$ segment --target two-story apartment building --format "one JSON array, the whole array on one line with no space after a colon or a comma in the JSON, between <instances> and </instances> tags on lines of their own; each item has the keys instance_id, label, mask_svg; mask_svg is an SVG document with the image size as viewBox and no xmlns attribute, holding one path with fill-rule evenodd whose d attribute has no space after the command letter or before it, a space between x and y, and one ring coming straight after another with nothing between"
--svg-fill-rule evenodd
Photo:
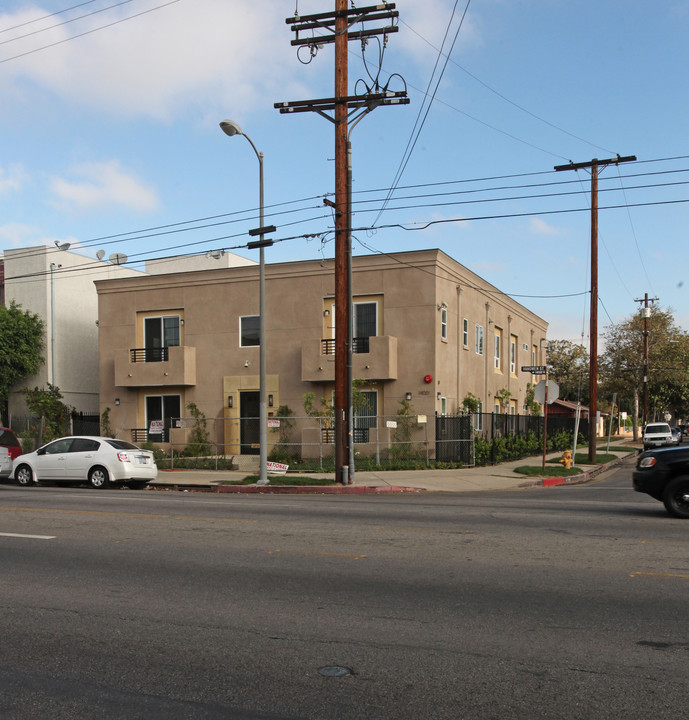
<instances>
[{"instance_id":1,"label":"two-story apartment building","mask_svg":"<svg viewBox=\"0 0 689 720\"><path fill-rule=\"evenodd\" d=\"M521 365L542 363L547 323L439 250L353 257L353 374L367 395L368 415L394 416L403 400L412 401L415 412L428 416L459 411L468 392L480 400L484 413L495 410L502 390L502 412L521 412L531 375L520 372ZM225 418L223 444L235 453L256 452L241 436L240 418L258 417L259 369L258 325L259 271L255 265L97 281L99 308L100 406L111 410L111 426L139 440L164 441L175 419L187 415L186 405L193 402L207 418ZM266 265L266 382L269 415L284 405L303 416L304 394L312 391L316 397L331 397L334 385L334 262L311 260Z\"/></svg>"}]
</instances>

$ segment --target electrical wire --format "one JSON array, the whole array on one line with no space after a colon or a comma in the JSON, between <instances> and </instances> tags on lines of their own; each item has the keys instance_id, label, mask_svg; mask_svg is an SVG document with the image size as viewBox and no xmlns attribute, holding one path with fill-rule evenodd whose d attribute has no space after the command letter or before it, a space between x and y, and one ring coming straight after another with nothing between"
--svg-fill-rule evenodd
<instances>
[{"instance_id":1,"label":"electrical wire","mask_svg":"<svg viewBox=\"0 0 689 720\"><path fill-rule=\"evenodd\" d=\"M92 29L52 43L17 54L8 58L0 59L0 64L6 63L68 42L120 24L128 21L151 13L177 3L182 0L169 0L169 1L152 8Z\"/></svg>"}]
</instances>

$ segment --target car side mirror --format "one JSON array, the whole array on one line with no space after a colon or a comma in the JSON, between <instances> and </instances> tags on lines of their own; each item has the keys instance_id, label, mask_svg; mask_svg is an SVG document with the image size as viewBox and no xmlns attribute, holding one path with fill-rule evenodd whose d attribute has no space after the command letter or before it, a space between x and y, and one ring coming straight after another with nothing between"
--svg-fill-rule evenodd
<instances>
[{"instance_id":1,"label":"car side mirror","mask_svg":"<svg viewBox=\"0 0 689 720\"><path fill-rule=\"evenodd\" d=\"M46 454L45 448L42 448L37 451L37 455L41 456Z\"/></svg>"}]
</instances>

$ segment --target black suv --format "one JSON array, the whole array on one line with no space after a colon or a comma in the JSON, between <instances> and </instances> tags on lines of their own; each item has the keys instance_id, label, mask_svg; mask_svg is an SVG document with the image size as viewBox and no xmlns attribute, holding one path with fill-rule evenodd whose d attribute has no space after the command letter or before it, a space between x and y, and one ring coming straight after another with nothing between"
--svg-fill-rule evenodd
<instances>
[{"instance_id":1,"label":"black suv","mask_svg":"<svg viewBox=\"0 0 689 720\"><path fill-rule=\"evenodd\" d=\"M689 447L685 446L659 448L646 451L640 454L637 460L636 467L632 475L634 490L646 493L655 499L662 501L670 514L678 518L689 519Z\"/></svg>"}]
</instances>

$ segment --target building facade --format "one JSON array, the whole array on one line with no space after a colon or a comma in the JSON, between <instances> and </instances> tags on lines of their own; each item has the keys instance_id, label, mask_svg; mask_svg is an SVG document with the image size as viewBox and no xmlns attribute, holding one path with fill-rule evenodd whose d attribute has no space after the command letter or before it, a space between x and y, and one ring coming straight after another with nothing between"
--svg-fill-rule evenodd
<instances>
[{"instance_id":1,"label":"building facade","mask_svg":"<svg viewBox=\"0 0 689 720\"><path fill-rule=\"evenodd\" d=\"M120 277L140 277L144 273L54 247L38 246L6 250L0 257L4 302L7 306L13 301L25 311L29 311L39 316L45 324L44 363L37 374L26 379L10 395L8 402L9 416L26 415L27 411L22 388L45 387L48 382L60 388L64 403L80 412L98 413L99 403L98 352L98 300L93 281L97 279Z\"/></svg>"},{"instance_id":2,"label":"building facade","mask_svg":"<svg viewBox=\"0 0 689 720\"><path fill-rule=\"evenodd\" d=\"M353 374L367 399L368 415L394 416L403 400L412 404L415 413L428 416L459 412L469 393L480 402L481 411L523 412L530 374L521 372L520 366L543 363L547 323L439 250L353 257ZM256 265L97 281L99 330L100 411L110 408L111 425L137 441L182 441L189 428L175 428L175 419L186 417L191 402L208 418L223 418L222 443L231 454L256 451L242 436L241 418L258 418L259 370L258 324L259 271ZM334 263L330 261L301 261L266 265L266 386L269 416L284 405L296 415L304 415L304 394L330 399L334 388Z\"/></svg>"}]
</instances>

